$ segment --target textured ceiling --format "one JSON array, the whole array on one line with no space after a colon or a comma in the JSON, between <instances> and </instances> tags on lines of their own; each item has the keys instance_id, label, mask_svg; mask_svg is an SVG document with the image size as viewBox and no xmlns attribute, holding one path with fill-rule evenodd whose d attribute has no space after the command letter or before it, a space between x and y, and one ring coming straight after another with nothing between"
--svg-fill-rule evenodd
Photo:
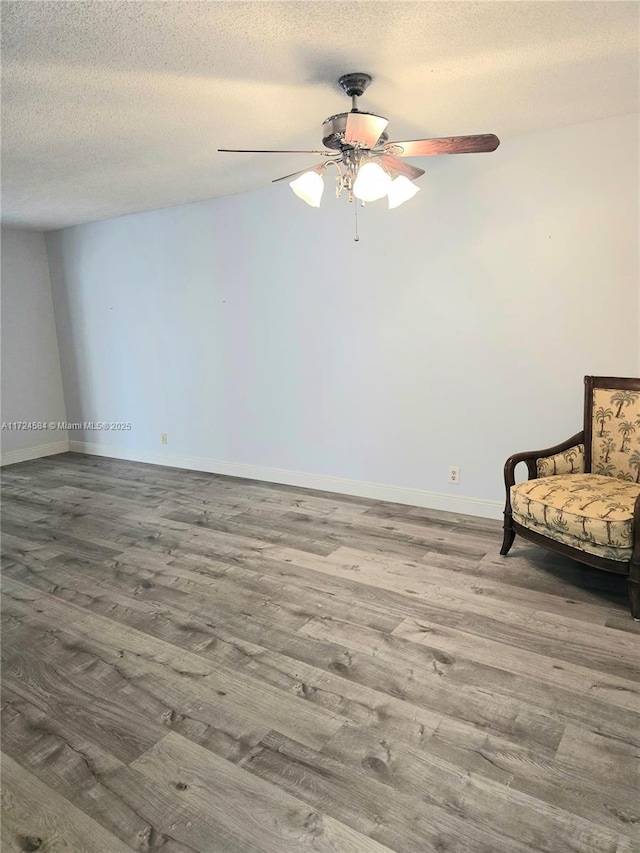
<instances>
[{"instance_id":1,"label":"textured ceiling","mask_svg":"<svg viewBox=\"0 0 640 853\"><path fill-rule=\"evenodd\" d=\"M218 154L216 148L320 148L320 125L327 116L348 109L351 104L335 83L340 74L353 70L370 72L375 79L359 106L389 117L391 139L490 132L502 137L638 111L638 28L640 5L635 2L261 2L48 2L3 0L2 6L3 148L3 222L24 227L47 229L265 187L275 178L316 161L308 156Z\"/></svg>"}]
</instances>

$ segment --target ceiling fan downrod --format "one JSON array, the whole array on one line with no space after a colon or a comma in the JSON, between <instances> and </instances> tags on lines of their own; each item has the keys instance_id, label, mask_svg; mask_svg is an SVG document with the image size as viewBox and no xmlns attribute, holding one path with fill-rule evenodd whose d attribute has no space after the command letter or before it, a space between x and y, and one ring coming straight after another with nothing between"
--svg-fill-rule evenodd
<instances>
[{"instance_id":1,"label":"ceiling fan downrod","mask_svg":"<svg viewBox=\"0 0 640 853\"><path fill-rule=\"evenodd\" d=\"M343 90L352 100L352 112L358 112L357 100L366 90L372 81L372 77L368 74L360 72L355 72L343 75L339 78L338 83Z\"/></svg>"}]
</instances>

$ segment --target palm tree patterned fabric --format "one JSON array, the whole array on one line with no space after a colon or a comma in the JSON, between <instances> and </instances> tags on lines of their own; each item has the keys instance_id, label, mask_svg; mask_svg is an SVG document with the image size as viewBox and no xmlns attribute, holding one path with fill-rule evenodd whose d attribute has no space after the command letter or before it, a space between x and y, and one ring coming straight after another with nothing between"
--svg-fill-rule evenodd
<instances>
[{"instance_id":1,"label":"palm tree patterned fabric","mask_svg":"<svg viewBox=\"0 0 640 853\"><path fill-rule=\"evenodd\" d=\"M594 389L592 440L592 473L640 484L640 391L630 390Z\"/></svg>"},{"instance_id":2,"label":"palm tree patterned fabric","mask_svg":"<svg viewBox=\"0 0 640 853\"><path fill-rule=\"evenodd\" d=\"M570 473L584 473L584 445L580 444L552 456L540 458L536 460L537 476L542 477Z\"/></svg>"},{"instance_id":3,"label":"palm tree patterned fabric","mask_svg":"<svg viewBox=\"0 0 640 853\"><path fill-rule=\"evenodd\" d=\"M628 561L632 553L633 514L635 501L640 493L640 485L623 478L612 480L611 475L587 474L563 474L537 478L517 484L511 488L511 501L514 521L540 534L584 551L613 560Z\"/></svg>"}]
</instances>

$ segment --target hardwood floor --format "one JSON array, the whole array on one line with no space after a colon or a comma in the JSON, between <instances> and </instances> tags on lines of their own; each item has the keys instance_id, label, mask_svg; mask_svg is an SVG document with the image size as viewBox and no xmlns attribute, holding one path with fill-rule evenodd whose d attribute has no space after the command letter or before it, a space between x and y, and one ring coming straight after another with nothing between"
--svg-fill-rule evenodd
<instances>
[{"instance_id":1,"label":"hardwood floor","mask_svg":"<svg viewBox=\"0 0 640 853\"><path fill-rule=\"evenodd\" d=\"M624 579L579 566L518 540L507 559L498 555L502 535L497 522L295 488L67 453L3 469L3 642L2 649L3 851L215 853L431 853L632 853L640 850L640 627L628 614Z\"/></svg>"}]
</instances>

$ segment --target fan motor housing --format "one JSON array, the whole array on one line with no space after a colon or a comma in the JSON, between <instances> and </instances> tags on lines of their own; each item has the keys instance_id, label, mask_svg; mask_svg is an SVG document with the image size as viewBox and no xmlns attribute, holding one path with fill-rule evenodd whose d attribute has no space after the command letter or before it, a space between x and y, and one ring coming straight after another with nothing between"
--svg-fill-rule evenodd
<instances>
[{"instance_id":1,"label":"fan motor housing","mask_svg":"<svg viewBox=\"0 0 640 853\"><path fill-rule=\"evenodd\" d=\"M327 148L340 150L345 145L344 138L347 120L349 113L345 112L328 117L322 124L323 138L323 143ZM383 144L389 139L387 133L382 133L375 146ZM364 115L370 115L375 116L375 114L362 111L357 111ZM380 116L375 117L382 118Z\"/></svg>"}]
</instances>

